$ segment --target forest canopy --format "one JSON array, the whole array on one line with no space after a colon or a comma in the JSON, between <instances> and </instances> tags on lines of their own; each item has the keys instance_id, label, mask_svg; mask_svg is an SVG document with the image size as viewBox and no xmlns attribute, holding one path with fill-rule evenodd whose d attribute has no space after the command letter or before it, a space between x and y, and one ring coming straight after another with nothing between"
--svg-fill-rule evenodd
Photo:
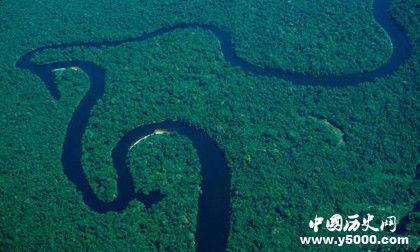
<instances>
[{"instance_id":1,"label":"forest canopy","mask_svg":"<svg viewBox=\"0 0 420 252\"><path fill-rule=\"evenodd\" d=\"M295 85L285 80L248 74L224 60L218 40L212 33L198 29L182 29L144 41L125 43L115 47L93 48L76 47L64 50L52 49L37 53L32 61L38 64L67 60L85 60L93 62L106 70L105 96L94 106L82 143L84 171L94 191L101 199L109 201L116 197L116 176L110 153L124 133L138 126L170 119L188 122L207 133L224 153L231 171L232 216L228 247L229 251L273 251L302 250L297 237L314 234L307 224L316 214L328 216L338 213L346 215L371 213L379 218L392 215L409 220L402 235L409 236L411 249L419 245L419 215L414 206L419 202L419 110L419 19L415 13L416 1L396 0L390 12L408 36L412 46L411 58L395 72L383 78L349 87L335 87ZM63 173L61 155L67 125L76 107L89 88L89 78L82 70L70 69L53 72L62 97L55 101L42 81L32 73L14 67L20 56L40 46L62 43L113 40L132 37L181 22L210 23L231 33L238 56L254 64L314 75L338 74L371 70L385 63L393 50L388 36L372 17L370 1L302 1L131 1L68 1L0 1L0 93L2 97L0 119L2 130L0 137L0 178L2 199L0 203L0 251L59 250L80 250L193 251L200 178L198 157L190 140L177 134L152 136L131 150L128 161L137 187L150 191L160 188L167 197L149 210L135 200L122 212L96 213L85 205L81 195ZM313 246L304 249L334 251L334 246ZM349 248L359 251L380 248L360 245Z\"/></svg>"}]
</instances>

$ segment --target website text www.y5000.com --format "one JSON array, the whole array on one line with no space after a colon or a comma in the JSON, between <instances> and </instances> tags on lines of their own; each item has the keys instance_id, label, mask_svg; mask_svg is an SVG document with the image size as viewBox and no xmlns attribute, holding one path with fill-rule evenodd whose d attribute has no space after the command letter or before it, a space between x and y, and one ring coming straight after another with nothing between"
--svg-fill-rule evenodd
<instances>
[{"instance_id":1,"label":"website text www.y5000.com","mask_svg":"<svg viewBox=\"0 0 420 252\"><path fill-rule=\"evenodd\" d=\"M383 244L400 245L409 244L409 240L408 237L385 237L379 238L375 235L348 235L340 237L300 237L300 241L302 245L308 244L306 245L313 244L328 244L340 246L347 245L356 244L373 244L371 245L379 244Z\"/></svg>"}]
</instances>

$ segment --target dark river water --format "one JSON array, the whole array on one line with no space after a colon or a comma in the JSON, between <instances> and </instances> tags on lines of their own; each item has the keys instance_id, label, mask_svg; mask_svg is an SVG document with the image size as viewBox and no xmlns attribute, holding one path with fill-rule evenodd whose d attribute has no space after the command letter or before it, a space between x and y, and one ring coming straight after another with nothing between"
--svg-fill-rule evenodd
<instances>
[{"instance_id":1,"label":"dark river water","mask_svg":"<svg viewBox=\"0 0 420 252\"><path fill-rule=\"evenodd\" d=\"M99 199L92 189L88 182L81 163L82 151L82 138L91 115L91 111L98 101L104 95L106 70L91 62L83 61L74 61L56 62L49 64L35 64L31 60L34 55L48 49L65 49L71 47L110 47L136 41L142 41L181 29L199 28L213 33L220 42L225 61L255 75L275 77L291 81L296 84L309 85L340 86L354 85L363 82L386 76L394 71L407 60L410 54L410 46L407 38L387 13L391 0L376 0L374 4L373 14L377 22L381 25L391 38L393 45L393 51L391 59L377 69L369 72L338 76L308 76L300 74L284 72L278 69L258 67L236 56L230 34L214 26L194 23L190 24L180 24L164 28L132 38L116 41L86 42L43 46L27 53L18 60L16 66L23 69L27 69L41 78L55 99L60 99L60 94L54 79L53 69L76 66L80 68L90 77L90 88L77 106L68 124L62 155L62 162L65 174L83 195L84 202L93 210L100 213L111 211L123 211L131 200L139 200L148 208L164 199L165 195L158 191L147 194L141 191L135 191L134 182L126 162L129 149L138 139L151 134L158 128L164 128L178 133L189 138L198 154L201 166L201 188L202 192L198 200L198 217L196 231L196 251L226 251L230 227L230 188L231 174L224 155L213 140L202 130L194 127L186 122L168 121L147 125L140 126L126 133L114 148L112 152L113 164L118 176L118 193L116 199L111 202L106 202Z\"/></svg>"}]
</instances>

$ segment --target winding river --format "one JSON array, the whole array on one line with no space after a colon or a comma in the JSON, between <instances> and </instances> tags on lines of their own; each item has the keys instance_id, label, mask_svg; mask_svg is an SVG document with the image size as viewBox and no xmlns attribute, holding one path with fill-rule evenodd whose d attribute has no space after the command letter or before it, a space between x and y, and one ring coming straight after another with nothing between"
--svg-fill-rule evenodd
<instances>
[{"instance_id":1,"label":"winding river","mask_svg":"<svg viewBox=\"0 0 420 252\"><path fill-rule=\"evenodd\" d=\"M118 176L117 181L118 194L115 200L111 202L106 202L99 199L90 186L82 167L82 138L91 115L91 110L104 93L106 71L96 64L86 61L74 61L56 62L49 64L36 64L32 62L33 56L47 49L65 49L71 47L91 47L98 48L116 46L126 43L137 41L142 41L169 33L179 29L186 29L197 28L208 31L214 34L220 42L223 55L227 62L255 75L275 77L290 81L296 84L311 85L340 86L353 85L361 82L370 81L390 74L406 61L410 54L410 46L407 38L387 12L390 5L391 0L375 0L373 7L373 13L376 20L390 36L393 46L393 52L389 60L383 65L375 70L368 72L339 76L321 76L317 77L287 72L272 68L265 68L254 65L236 56L230 34L214 26L196 23L186 24L179 24L147 33L137 37L116 41L86 42L44 46L31 51L21 57L16 64L17 67L28 70L39 77L46 85L54 99L60 99L60 93L54 80L54 71L61 68L78 67L88 75L90 80L90 87L76 108L68 124L62 152L62 162L65 174L83 195L84 202L93 210L100 213L112 211L123 211L131 201L137 199L148 208L162 200L166 196L158 190L147 194L140 190L136 192L132 176L127 166L127 156L132 146L141 139L155 133L156 129L162 128L176 132L189 138L197 152L201 166L201 192L198 202L198 215L196 231L196 251L226 251L230 227L230 171L224 155L213 140L202 130L194 127L186 122L168 121L147 125L140 126L126 133L114 148L112 152L113 164Z\"/></svg>"}]
</instances>

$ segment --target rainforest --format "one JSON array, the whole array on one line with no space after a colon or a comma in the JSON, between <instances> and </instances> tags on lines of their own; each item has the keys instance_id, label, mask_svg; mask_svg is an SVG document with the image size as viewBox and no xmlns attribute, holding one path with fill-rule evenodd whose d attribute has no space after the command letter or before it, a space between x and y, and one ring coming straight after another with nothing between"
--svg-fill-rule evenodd
<instances>
[{"instance_id":1,"label":"rainforest","mask_svg":"<svg viewBox=\"0 0 420 252\"><path fill-rule=\"evenodd\" d=\"M414 0L288 0L182 1L126 0L122 1L0 0L0 124L0 251L372 251L417 251L420 247L419 75L420 60L418 3ZM345 235L408 238L409 244L356 243L339 246L332 244L302 244L300 237L340 237ZM366 216L375 216L369 224L382 230L331 231L324 223L337 214L346 217L358 215L364 225ZM314 231L312 221L321 215L325 219L318 232ZM383 229L384 221L395 217L394 229Z\"/></svg>"}]
</instances>

